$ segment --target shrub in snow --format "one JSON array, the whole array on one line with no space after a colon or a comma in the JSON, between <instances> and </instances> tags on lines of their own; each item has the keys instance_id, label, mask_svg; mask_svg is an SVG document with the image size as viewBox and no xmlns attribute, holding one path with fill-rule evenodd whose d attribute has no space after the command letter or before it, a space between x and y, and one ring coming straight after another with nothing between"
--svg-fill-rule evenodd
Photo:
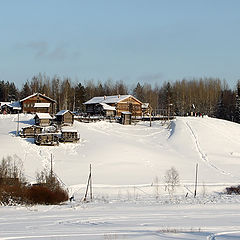
<instances>
[{"instance_id":1,"label":"shrub in snow","mask_svg":"<svg viewBox=\"0 0 240 240\"><path fill-rule=\"evenodd\" d=\"M226 193L232 195L230 194L235 194L239 195L240 193L240 185L236 186L234 186L228 187L226 189Z\"/></svg>"},{"instance_id":2,"label":"shrub in snow","mask_svg":"<svg viewBox=\"0 0 240 240\"><path fill-rule=\"evenodd\" d=\"M20 159L13 159L12 157L2 158L2 160L0 163L0 203L4 205L27 204L57 204L68 200L68 194L66 190L61 187L59 182L57 178L52 173L48 175L46 171L38 174L38 180L36 185L32 186L26 182L23 172L22 167L22 163Z\"/></svg>"}]
</instances>

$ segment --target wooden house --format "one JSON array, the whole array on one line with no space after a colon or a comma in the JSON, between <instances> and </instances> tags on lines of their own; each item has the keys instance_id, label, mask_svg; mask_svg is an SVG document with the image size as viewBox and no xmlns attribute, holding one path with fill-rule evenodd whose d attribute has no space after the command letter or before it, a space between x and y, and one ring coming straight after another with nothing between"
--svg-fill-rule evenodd
<instances>
[{"instance_id":1,"label":"wooden house","mask_svg":"<svg viewBox=\"0 0 240 240\"><path fill-rule=\"evenodd\" d=\"M50 98L43 94L39 93L35 93L21 100L20 101L23 113L34 113L38 112L54 114L55 113L56 105L56 101ZM40 103L42 104L39 104Z\"/></svg>"},{"instance_id":2,"label":"wooden house","mask_svg":"<svg viewBox=\"0 0 240 240\"><path fill-rule=\"evenodd\" d=\"M114 107L116 116L120 117L122 112L131 112L133 117L142 117L142 102L137 99L131 95L116 95L112 96L107 96L95 97L84 103L86 107L86 112L91 115L93 115L102 114L99 110L99 104L104 104L105 107L108 106Z\"/></svg>"},{"instance_id":3,"label":"wooden house","mask_svg":"<svg viewBox=\"0 0 240 240\"><path fill-rule=\"evenodd\" d=\"M20 132L20 136L24 138L33 138L38 134L42 133L42 130L43 128L39 126L34 125L30 125L32 126L29 126L22 128Z\"/></svg>"},{"instance_id":4,"label":"wooden house","mask_svg":"<svg viewBox=\"0 0 240 240\"><path fill-rule=\"evenodd\" d=\"M56 119L55 119L57 123L57 124L66 125L72 125L74 121L74 115L71 111L67 110L63 110L59 111L55 116L56 116Z\"/></svg>"},{"instance_id":5,"label":"wooden house","mask_svg":"<svg viewBox=\"0 0 240 240\"><path fill-rule=\"evenodd\" d=\"M62 142L77 142L80 138L80 134L76 131L78 130L70 129L62 129L61 132L61 136L59 140Z\"/></svg>"},{"instance_id":6,"label":"wooden house","mask_svg":"<svg viewBox=\"0 0 240 240\"><path fill-rule=\"evenodd\" d=\"M34 139L35 144L40 145L48 145L52 146L60 144L59 143L59 139L56 133L42 133L40 134L39 134L35 136L35 141Z\"/></svg>"},{"instance_id":7,"label":"wooden house","mask_svg":"<svg viewBox=\"0 0 240 240\"><path fill-rule=\"evenodd\" d=\"M41 126L49 126L51 124L52 120L52 118L50 114L48 113L36 113L35 118L34 116L35 122L35 124Z\"/></svg>"}]
</instances>

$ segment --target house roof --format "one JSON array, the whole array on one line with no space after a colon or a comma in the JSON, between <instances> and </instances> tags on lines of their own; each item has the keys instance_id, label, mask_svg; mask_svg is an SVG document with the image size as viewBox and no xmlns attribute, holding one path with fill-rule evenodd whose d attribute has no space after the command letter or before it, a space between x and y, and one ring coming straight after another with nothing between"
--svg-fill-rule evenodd
<instances>
[{"instance_id":1,"label":"house roof","mask_svg":"<svg viewBox=\"0 0 240 240\"><path fill-rule=\"evenodd\" d=\"M38 117L40 119L52 119L51 115L48 113L36 113L35 117Z\"/></svg>"},{"instance_id":2,"label":"house roof","mask_svg":"<svg viewBox=\"0 0 240 240\"><path fill-rule=\"evenodd\" d=\"M112 104L117 103L129 97L131 97L135 99L136 100L141 103L140 101L131 95L114 95L112 96L106 96L94 97L88 101L83 104L87 104L85 105L90 104L94 104L101 103Z\"/></svg>"},{"instance_id":3,"label":"house roof","mask_svg":"<svg viewBox=\"0 0 240 240\"><path fill-rule=\"evenodd\" d=\"M0 107L7 104L10 104L10 102L0 102Z\"/></svg>"},{"instance_id":4,"label":"house roof","mask_svg":"<svg viewBox=\"0 0 240 240\"><path fill-rule=\"evenodd\" d=\"M36 108L44 107L42 108L46 107L50 107L50 103L35 103L34 106Z\"/></svg>"},{"instance_id":5,"label":"house roof","mask_svg":"<svg viewBox=\"0 0 240 240\"><path fill-rule=\"evenodd\" d=\"M30 98L37 96L37 95L49 100L49 101L57 103L56 102L56 101L52 99L51 98L46 96L46 95L39 93L35 93L31 95L20 100L20 102L22 102Z\"/></svg>"},{"instance_id":6,"label":"house roof","mask_svg":"<svg viewBox=\"0 0 240 240\"><path fill-rule=\"evenodd\" d=\"M75 129L62 129L61 132L79 132Z\"/></svg>"},{"instance_id":7,"label":"house roof","mask_svg":"<svg viewBox=\"0 0 240 240\"><path fill-rule=\"evenodd\" d=\"M114 111L116 111L116 108L105 103L100 103L100 104L103 108L103 110Z\"/></svg>"},{"instance_id":8,"label":"house roof","mask_svg":"<svg viewBox=\"0 0 240 240\"><path fill-rule=\"evenodd\" d=\"M1 105L1 107L4 106L8 106L8 107L13 109L14 110L21 110L21 106L19 101L15 101L17 102L11 102L13 103L7 102L3 102L5 103Z\"/></svg>"},{"instance_id":9,"label":"house roof","mask_svg":"<svg viewBox=\"0 0 240 240\"><path fill-rule=\"evenodd\" d=\"M69 110L63 110L59 111L56 115L57 116L61 116L67 113L68 112L70 112L73 116L73 113Z\"/></svg>"}]
</instances>

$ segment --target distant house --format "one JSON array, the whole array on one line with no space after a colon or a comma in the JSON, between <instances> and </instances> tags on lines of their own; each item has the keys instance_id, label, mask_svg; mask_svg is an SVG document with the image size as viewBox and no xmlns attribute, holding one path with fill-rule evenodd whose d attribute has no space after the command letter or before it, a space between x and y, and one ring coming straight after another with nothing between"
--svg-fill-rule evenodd
<instances>
[{"instance_id":1,"label":"distant house","mask_svg":"<svg viewBox=\"0 0 240 240\"><path fill-rule=\"evenodd\" d=\"M50 114L48 113L36 113L35 118L34 116L35 122L35 124L41 126L49 126L51 124L52 118Z\"/></svg>"},{"instance_id":2,"label":"distant house","mask_svg":"<svg viewBox=\"0 0 240 240\"><path fill-rule=\"evenodd\" d=\"M19 113L17 112L21 111L21 107L20 102L16 101L18 102L7 102L3 103L2 101L0 108L2 113Z\"/></svg>"},{"instance_id":3,"label":"distant house","mask_svg":"<svg viewBox=\"0 0 240 240\"><path fill-rule=\"evenodd\" d=\"M67 110L63 110L59 111L56 115L55 114L56 118L57 123L64 125L64 124L69 125L69 124L72 125L74 121L74 115L71 111Z\"/></svg>"},{"instance_id":4,"label":"distant house","mask_svg":"<svg viewBox=\"0 0 240 240\"><path fill-rule=\"evenodd\" d=\"M38 112L54 114L55 113L56 105L56 101L45 95L40 93L35 93L21 100L20 101L23 113L34 113Z\"/></svg>"},{"instance_id":5,"label":"distant house","mask_svg":"<svg viewBox=\"0 0 240 240\"><path fill-rule=\"evenodd\" d=\"M106 114L115 114L115 115L120 117L122 112L127 112L125 111L131 112L133 117L141 117L142 115L142 102L137 99L131 95L116 95L112 96L107 96L95 97L84 103L86 107L86 112L91 115L102 114L105 110Z\"/></svg>"}]
</instances>

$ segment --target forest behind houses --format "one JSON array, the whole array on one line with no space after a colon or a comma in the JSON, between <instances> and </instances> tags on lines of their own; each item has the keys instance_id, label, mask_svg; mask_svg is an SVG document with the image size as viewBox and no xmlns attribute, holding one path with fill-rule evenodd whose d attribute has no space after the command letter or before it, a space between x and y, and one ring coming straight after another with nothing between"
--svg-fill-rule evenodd
<instances>
[{"instance_id":1,"label":"forest behind houses","mask_svg":"<svg viewBox=\"0 0 240 240\"><path fill-rule=\"evenodd\" d=\"M171 106L171 111L178 116L186 116L194 107L194 112L198 112L209 116L229 120L236 122L240 122L240 102L239 98L240 92L240 81L236 82L236 86L232 90L225 81L217 78L199 78L185 79L169 82L165 82L161 84L140 83L132 84L127 84L123 81L114 81L110 79L104 82L91 80L87 80L83 82L74 81L67 77L60 77L56 76L52 77L40 73L40 74L33 76L31 80L27 80L20 89L12 82L0 80L0 102L15 101L26 97L34 93L39 92L48 96L57 101L57 110L66 109L79 112L82 112L86 109L83 103L95 96L131 94L142 102L149 102L154 112L158 112Z\"/></svg>"}]
</instances>

